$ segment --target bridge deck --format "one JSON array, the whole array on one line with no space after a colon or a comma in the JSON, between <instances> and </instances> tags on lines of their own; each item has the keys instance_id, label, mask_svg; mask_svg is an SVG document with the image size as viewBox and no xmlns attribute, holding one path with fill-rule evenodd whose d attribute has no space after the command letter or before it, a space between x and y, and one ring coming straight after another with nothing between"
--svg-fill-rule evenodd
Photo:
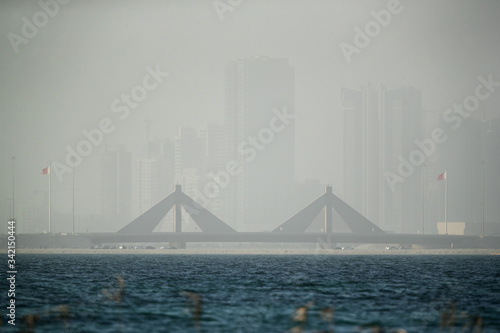
<instances>
[{"instance_id":1,"label":"bridge deck","mask_svg":"<svg viewBox=\"0 0 500 333\"><path fill-rule=\"evenodd\" d=\"M92 243L128 243L151 242L257 242L280 243L317 243L326 244L347 243L382 244L415 244L445 246L462 246L482 248L486 247L493 248L500 248L500 236L487 236L483 237L475 236L437 235L388 234L370 234L336 233L327 234L323 233L265 233L249 232L227 233L211 233L193 232L171 233L155 232L146 234L129 234L107 233L81 234L79 236L91 239Z\"/></svg>"}]
</instances>

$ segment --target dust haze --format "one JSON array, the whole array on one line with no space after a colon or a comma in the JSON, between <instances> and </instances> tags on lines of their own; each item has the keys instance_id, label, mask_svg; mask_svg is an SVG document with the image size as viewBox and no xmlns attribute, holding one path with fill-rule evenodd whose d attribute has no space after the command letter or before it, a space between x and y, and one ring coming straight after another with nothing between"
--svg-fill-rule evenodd
<instances>
[{"instance_id":1,"label":"dust haze","mask_svg":"<svg viewBox=\"0 0 500 333\"><path fill-rule=\"evenodd\" d=\"M73 213L76 232L115 232L172 192L175 185L237 231L271 231L325 192L325 186L332 186L332 192L386 232L438 234L438 222L465 222L465 234L480 235L483 220L488 234L500 233L500 78L500 1L325 1L249 0L129 1L5 1L0 1L0 216L3 222L15 216L20 234L48 232L49 182L51 178L51 232L72 232ZM157 231L173 231L172 213L157 227ZM183 231L200 231L195 222L187 218ZM334 215L334 231L346 228ZM321 220L307 229L322 232ZM436 179L446 171L447 203L444 182ZM50 164L50 176L41 174Z\"/></svg>"}]
</instances>

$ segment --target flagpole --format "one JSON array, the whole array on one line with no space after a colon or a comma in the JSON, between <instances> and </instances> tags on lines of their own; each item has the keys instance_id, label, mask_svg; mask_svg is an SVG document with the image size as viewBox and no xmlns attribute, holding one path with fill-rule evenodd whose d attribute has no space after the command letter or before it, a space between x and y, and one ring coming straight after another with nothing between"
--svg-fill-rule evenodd
<instances>
[{"instance_id":1,"label":"flagpole","mask_svg":"<svg viewBox=\"0 0 500 333\"><path fill-rule=\"evenodd\" d=\"M51 169L51 164L49 164L49 198L49 231L48 229L50 235L51 232Z\"/></svg>"},{"instance_id":2,"label":"flagpole","mask_svg":"<svg viewBox=\"0 0 500 333\"><path fill-rule=\"evenodd\" d=\"M425 222L425 174L424 169L426 165L425 166L425 162L421 164L422 170L422 235L424 234Z\"/></svg>"},{"instance_id":3,"label":"flagpole","mask_svg":"<svg viewBox=\"0 0 500 333\"><path fill-rule=\"evenodd\" d=\"M14 168L15 156L12 156L12 220L15 220L15 188Z\"/></svg>"},{"instance_id":4,"label":"flagpole","mask_svg":"<svg viewBox=\"0 0 500 333\"><path fill-rule=\"evenodd\" d=\"M72 193L72 231L74 235L75 233L75 178L74 163L76 159L75 156L71 156L72 166Z\"/></svg>"},{"instance_id":5,"label":"flagpole","mask_svg":"<svg viewBox=\"0 0 500 333\"><path fill-rule=\"evenodd\" d=\"M445 179L444 177L445 183L445 213L444 217L445 223L445 233L447 236L447 170L445 170Z\"/></svg>"},{"instance_id":6,"label":"flagpole","mask_svg":"<svg viewBox=\"0 0 500 333\"><path fill-rule=\"evenodd\" d=\"M72 159L72 199L72 232L74 235L75 231L75 219L74 221L75 213L75 194L74 181L75 177L74 170L74 161L72 157Z\"/></svg>"},{"instance_id":7,"label":"flagpole","mask_svg":"<svg viewBox=\"0 0 500 333\"><path fill-rule=\"evenodd\" d=\"M485 234L484 233L485 215L484 216L485 208L485 199L484 195L485 193L484 183L485 175L485 168L484 170L485 165L485 161L483 159L482 164L482 203L483 201L482 210L482 236L483 238Z\"/></svg>"}]
</instances>

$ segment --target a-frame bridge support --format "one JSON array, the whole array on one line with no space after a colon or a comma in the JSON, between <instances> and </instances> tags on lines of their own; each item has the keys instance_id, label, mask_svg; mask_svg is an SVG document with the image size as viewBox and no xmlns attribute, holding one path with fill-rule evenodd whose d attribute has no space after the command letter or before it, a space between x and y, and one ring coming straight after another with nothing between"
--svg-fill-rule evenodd
<instances>
[{"instance_id":1,"label":"a-frame bridge support","mask_svg":"<svg viewBox=\"0 0 500 333\"><path fill-rule=\"evenodd\" d=\"M161 221L174 206L174 232L178 233L182 232L182 207L185 209L194 221L203 232L212 233L231 233L236 232L235 230L197 203L191 198L182 192L181 185L175 185L175 191L118 231L119 234L144 234L151 233ZM176 248L185 247L185 242L182 244L177 244Z\"/></svg>"},{"instance_id":2,"label":"a-frame bridge support","mask_svg":"<svg viewBox=\"0 0 500 333\"><path fill-rule=\"evenodd\" d=\"M191 198L182 192L180 185L176 185L175 191L118 231L117 234L126 234L143 235L151 233L171 209L174 208L174 233L182 233L182 208L184 208L201 230L205 233L232 234L237 232L217 217L198 204ZM300 234L305 232L322 210L325 210L325 219L324 232L330 235L333 231L333 208L353 233L362 235L385 234L385 232L332 193L332 188L327 186L324 194L286 221L273 230L274 233ZM185 242L176 244L178 248L185 247Z\"/></svg>"},{"instance_id":3,"label":"a-frame bridge support","mask_svg":"<svg viewBox=\"0 0 500 333\"><path fill-rule=\"evenodd\" d=\"M333 187L327 186L324 194L286 221L273 230L273 232L302 233L310 226L315 218L320 214L323 209L325 210L325 224L324 229L326 233L332 233L332 208L336 211L352 232L360 234L384 234L385 232L331 192Z\"/></svg>"}]
</instances>

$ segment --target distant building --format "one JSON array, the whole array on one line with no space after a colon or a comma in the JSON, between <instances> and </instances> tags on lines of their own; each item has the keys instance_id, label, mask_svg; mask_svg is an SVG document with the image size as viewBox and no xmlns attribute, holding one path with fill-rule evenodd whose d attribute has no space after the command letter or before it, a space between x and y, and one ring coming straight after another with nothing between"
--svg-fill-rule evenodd
<instances>
[{"instance_id":1,"label":"distant building","mask_svg":"<svg viewBox=\"0 0 500 333\"><path fill-rule=\"evenodd\" d=\"M137 170L138 188L137 192L138 196L136 216L143 213L168 195L173 192L174 178L174 142L170 138L153 140L148 142L148 149L147 158L138 160Z\"/></svg>"},{"instance_id":2,"label":"distant building","mask_svg":"<svg viewBox=\"0 0 500 333\"><path fill-rule=\"evenodd\" d=\"M365 215L366 193L366 168L367 164L366 151L366 141L367 111L365 105L365 91L346 88L341 88L341 96L344 125L344 156L343 160L344 176L344 181L343 200L345 201L360 213Z\"/></svg>"},{"instance_id":3,"label":"distant building","mask_svg":"<svg viewBox=\"0 0 500 333\"><path fill-rule=\"evenodd\" d=\"M209 124L207 128L207 171L208 173L205 182L212 182L220 176L221 172L227 172L226 169L227 164L230 160L230 156L227 141L227 129L225 125ZM219 181L218 195L216 195L212 198L210 198L210 211L226 222L231 223L235 210L233 204L231 188L231 182L236 180L234 179L228 179L226 184L226 179Z\"/></svg>"},{"instance_id":4,"label":"distant building","mask_svg":"<svg viewBox=\"0 0 500 333\"><path fill-rule=\"evenodd\" d=\"M343 199L360 213L376 224L381 224L381 197L384 181L381 170L381 105L381 95L382 89L369 85L359 89L341 88L341 99L344 122L344 147L343 162L344 174Z\"/></svg>"},{"instance_id":5,"label":"distant building","mask_svg":"<svg viewBox=\"0 0 500 333\"><path fill-rule=\"evenodd\" d=\"M396 173L400 164L400 156L408 160L409 154L417 148L414 141L423 137L422 122L422 99L420 90L412 87L402 87L385 91L383 97L383 107L381 117L381 159L382 170L389 170ZM383 225L387 230L405 233L416 233L419 229L421 224L422 200L422 173L417 171L405 179L403 183L397 183L394 193L384 180L382 191L382 217Z\"/></svg>"},{"instance_id":6,"label":"distant building","mask_svg":"<svg viewBox=\"0 0 500 333\"><path fill-rule=\"evenodd\" d=\"M394 192L389 187L384 176L385 171L397 172L401 156L407 158L408 154L416 148L414 140L422 138L423 132L421 98L421 93L417 88L403 87L389 90L368 85L359 89L341 87L341 101L344 123L344 152L343 156L344 182L343 199L356 210L383 229L390 231L416 233L421 230L422 208L422 173L420 169L402 183L398 183Z\"/></svg>"},{"instance_id":7,"label":"distant building","mask_svg":"<svg viewBox=\"0 0 500 333\"><path fill-rule=\"evenodd\" d=\"M206 142L204 137L200 136L198 130L191 128L183 127L179 129L179 133L174 142L174 176L175 182L182 185L184 170L190 169L194 169L197 177L200 177L204 174L206 162Z\"/></svg>"},{"instance_id":8,"label":"distant building","mask_svg":"<svg viewBox=\"0 0 500 333\"><path fill-rule=\"evenodd\" d=\"M120 145L106 145L105 150L101 157L101 207L102 213L107 220L110 226L116 230L130 221L131 215L131 173L132 166L131 157L131 153L127 151L125 147Z\"/></svg>"},{"instance_id":9,"label":"distant building","mask_svg":"<svg viewBox=\"0 0 500 333\"><path fill-rule=\"evenodd\" d=\"M149 142L148 149L148 158L157 160L159 165L159 175L158 179L159 183L159 188L158 186L160 200L162 199L174 191L174 140L169 138L164 139L160 139Z\"/></svg>"},{"instance_id":10,"label":"distant building","mask_svg":"<svg viewBox=\"0 0 500 333\"><path fill-rule=\"evenodd\" d=\"M16 233L36 233L40 232L39 227L36 222L37 222L34 216L34 208L30 205L18 204L16 208Z\"/></svg>"},{"instance_id":11,"label":"distant building","mask_svg":"<svg viewBox=\"0 0 500 333\"><path fill-rule=\"evenodd\" d=\"M209 124L207 128L207 144L208 166L208 170L216 172L216 171L225 169L226 165L228 161L228 151L226 129L225 125Z\"/></svg>"},{"instance_id":12,"label":"distant building","mask_svg":"<svg viewBox=\"0 0 500 333\"><path fill-rule=\"evenodd\" d=\"M237 162L242 172L231 183L231 188L235 210L231 223L237 230L259 231L272 229L291 214L290 198L295 179L295 153L294 149L295 139L295 125L293 119L283 125L278 121L280 131L271 131L270 123L276 116L276 112L295 115L294 88L294 69L286 59L272 59L262 57L233 61L226 66L226 109L225 124L227 128L227 140L231 159Z\"/></svg>"},{"instance_id":13,"label":"distant building","mask_svg":"<svg viewBox=\"0 0 500 333\"><path fill-rule=\"evenodd\" d=\"M466 234L464 232L466 228L466 223L464 222L437 222L437 226L438 234L443 235L462 235Z\"/></svg>"},{"instance_id":14,"label":"distant building","mask_svg":"<svg viewBox=\"0 0 500 333\"><path fill-rule=\"evenodd\" d=\"M160 200L160 173L161 161L157 159L140 159L138 162L138 178L139 182L138 191L139 199L138 197L139 213L140 215L149 209Z\"/></svg>"}]
</instances>

